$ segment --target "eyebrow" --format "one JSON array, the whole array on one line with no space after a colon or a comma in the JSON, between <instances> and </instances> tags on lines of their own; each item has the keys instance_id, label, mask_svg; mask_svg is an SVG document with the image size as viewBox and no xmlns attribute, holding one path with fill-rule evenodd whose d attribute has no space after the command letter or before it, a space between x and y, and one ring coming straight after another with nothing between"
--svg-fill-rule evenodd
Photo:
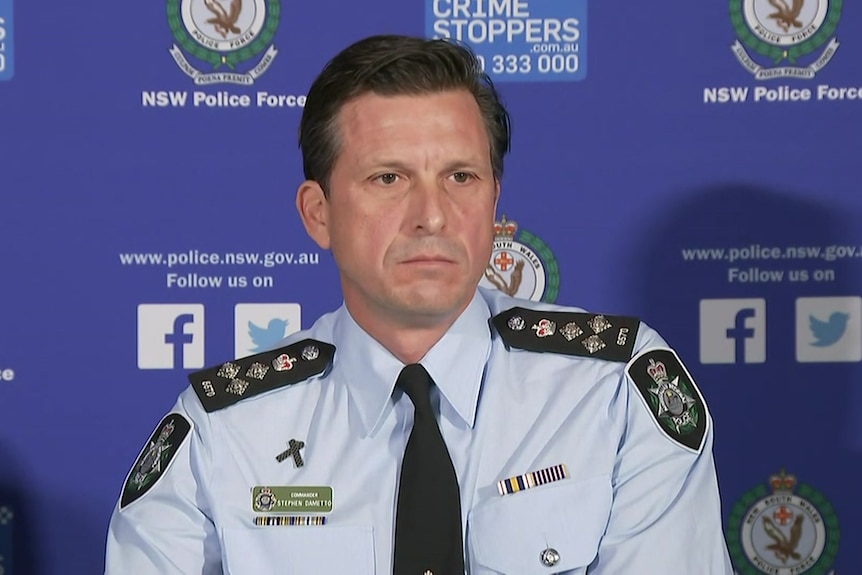
<instances>
[{"instance_id":1,"label":"eyebrow","mask_svg":"<svg viewBox=\"0 0 862 575\"><path fill-rule=\"evenodd\" d=\"M363 163L363 169L392 169L409 172L413 169L405 162L398 160L389 160L384 157L379 159L372 159ZM482 159L477 158L470 158L470 159L450 161L444 165L442 171L447 172L462 169L469 169L476 170L484 168L492 169L490 158L487 163L487 166L483 165Z\"/></svg>"}]
</instances>

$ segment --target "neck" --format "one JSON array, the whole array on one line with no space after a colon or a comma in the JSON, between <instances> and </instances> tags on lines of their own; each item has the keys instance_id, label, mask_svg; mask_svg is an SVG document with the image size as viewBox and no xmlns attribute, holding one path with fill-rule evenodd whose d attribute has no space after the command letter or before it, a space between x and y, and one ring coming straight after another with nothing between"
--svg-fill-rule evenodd
<instances>
[{"instance_id":1,"label":"neck","mask_svg":"<svg viewBox=\"0 0 862 575\"><path fill-rule=\"evenodd\" d=\"M375 310L371 314L368 310L358 309L346 300L345 303L354 321L365 331L404 364L418 363L444 335L468 305L469 300L455 312L444 316L422 316L406 318L401 315L397 316L387 310Z\"/></svg>"}]
</instances>

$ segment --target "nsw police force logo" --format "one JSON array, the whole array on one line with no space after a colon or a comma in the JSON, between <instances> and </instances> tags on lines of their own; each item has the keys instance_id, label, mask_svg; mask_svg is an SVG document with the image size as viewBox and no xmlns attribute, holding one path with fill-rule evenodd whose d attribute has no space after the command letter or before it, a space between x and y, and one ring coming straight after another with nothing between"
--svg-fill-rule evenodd
<instances>
[{"instance_id":1,"label":"nsw police force logo","mask_svg":"<svg viewBox=\"0 0 862 575\"><path fill-rule=\"evenodd\" d=\"M738 39L731 47L739 62L759 80L789 77L805 79L813 79L816 73L828 64L839 47L838 41L833 36L841 16L843 0L730 0L730 10L731 20ZM810 60L809 65L799 66L800 60ZM758 63L748 50L757 55L762 63Z\"/></svg>"},{"instance_id":2,"label":"nsw police force logo","mask_svg":"<svg viewBox=\"0 0 862 575\"><path fill-rule=\"evenodd\" d=\"M837 517L831 505L819 492L804 484L797 485L796 477L783 471L770 477L771 494L764 484L748 492L732 509L728 524L728 545L736 571L743 575L759 575L763 573L778 575L835 575L831 568L838 551L840 532Z\"/></svg>"},{"instance_id":3,"label":"nsw police force logo","mask_svg":"<svg viewBox=\"0 0 862 575\"><path fill-rule=\"evenodd\" d=\"M487 288L495 288L510 296L536 301L555 302L559 293L560 277L558 264L549 247L538 237L524 230L518 231L518 223L507 219L504 214L501 221L494 222L495 236L492 254L480 284Z\"/></svg>"},{"instance_id":4,"label":"nsw police force logo","mask_svg":"<svg viewBox=\"0 0 862 575\"><path fill-rule=\"evenodd\" d=\"M280 21L280 0L168 0L167 8L169 25L176 41L170 52L180 69L200 85L223 83L249 85L266 72L277 55L277 51L272 42ZM188 61L187 54L210 66L210 71L201 71ZM247 69L243 72L237 71L241 66Z\"/></svg>"}]
</instances>

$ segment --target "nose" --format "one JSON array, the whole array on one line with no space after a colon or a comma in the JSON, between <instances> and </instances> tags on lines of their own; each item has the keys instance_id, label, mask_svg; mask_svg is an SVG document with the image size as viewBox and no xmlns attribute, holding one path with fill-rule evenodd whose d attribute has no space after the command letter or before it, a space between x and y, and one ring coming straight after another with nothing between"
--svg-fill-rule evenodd
<instances>
[{"instance_id":1,"label":"nose","mask_svg":"<svg viewBox=\"0 0 862 575\"><path fill-rule=\"evenodd\" d=\"M430 235L436 234L445 229L447 221L447 204L448 198L446 189L441 182L429 179L417 181L410 191L412 229L417 232Z\"/></svg>"}]
</instances>

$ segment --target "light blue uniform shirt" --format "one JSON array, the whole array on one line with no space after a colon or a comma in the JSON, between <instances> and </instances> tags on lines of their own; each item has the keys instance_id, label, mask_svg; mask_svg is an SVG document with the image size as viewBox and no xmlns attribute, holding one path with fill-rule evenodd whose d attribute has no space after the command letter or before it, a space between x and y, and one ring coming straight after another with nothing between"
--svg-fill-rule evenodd
<instances>
[{"instance_id":1,"label":"light blue uniform shirt","mask_svg":"<svg viewBox=\"0 0 862 575\"><path fill-rule=\"evenodd\" d=\"M720 503L712 453L712 425L707 412L706 436L701 451L686 448L664 434L620 362L507 348L489 323L489 318L514 306L559 311L581 310L512 299L498 292L479 290L466 310L421 361L437 385L433 400L439 407L439 424L459 479L467 570L469 574L722 575L732 573L721 527ZM230 574L234 575L391 574L397 490L401 459L412 425L413 405L394 385L403 364L358 326L343 306L285 342L311 338L336 345L331 369L304 381L243 400L207 414L191 387L181 394L173 411L189 419L193 428L160 478L145 495L113 514L108 535L106 569L109 575ZM332 486L334 503L325 525L255 526L251 492L255 486ZM503 496L498 492L497 481L561 464L567 466L568 478ZM641 323L634 352L667 346L657 333ZM291 459L275 461L291 439L304 441L302 468ZM553 567L545 566L540 555L550 547L560 557Z\"/></svg>"}]
</instances>

